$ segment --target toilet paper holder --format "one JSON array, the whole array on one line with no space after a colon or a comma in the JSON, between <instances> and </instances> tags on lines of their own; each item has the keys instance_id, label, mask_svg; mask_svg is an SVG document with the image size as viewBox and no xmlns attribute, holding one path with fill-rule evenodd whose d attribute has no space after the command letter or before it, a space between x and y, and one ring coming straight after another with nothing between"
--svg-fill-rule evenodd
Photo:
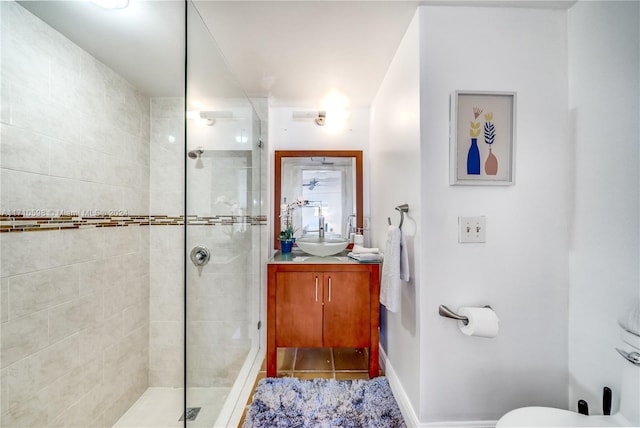
<instances>
[{"instance_id":1,"label":"toilet paper holder","mask_svg":"<svg viewBox=\"0 0 640 428\"><path fill-rule=\"evenodd\" d=\"M444 305L440 305L439 308L439 315L444 317L451 318L457 320L462 321L464 325L467 325L469 321L467 317L466 316L462 316L454 312L446 306ZM487 308L492 309L490 305L486 305L483 307Z\"/></svg>"}]
</instances>

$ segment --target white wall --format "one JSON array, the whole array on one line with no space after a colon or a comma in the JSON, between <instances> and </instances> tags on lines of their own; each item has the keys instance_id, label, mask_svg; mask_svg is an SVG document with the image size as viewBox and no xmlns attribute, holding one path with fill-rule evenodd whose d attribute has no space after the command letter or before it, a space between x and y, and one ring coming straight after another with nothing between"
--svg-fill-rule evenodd
<instances>
[{"instance_id":1,"label":"white wall","mask_svg":"<svg viewBox=\"0 0 640 428\"><path fill-rule=\"evenodd\" d=\"M419 51L419 14L416 13L403 38L374 100L371 110L370 132L371 182L371 232L373 246L384 248L388 226L387 220L389 216L394 224L398 226L400 215L393 207L405 203L409 204L409 211L405 216L403 228L410 256L410 281L403 284L402 292L401 309L399 313L387 313L385 307L381 305L381 343L389 361L386 370L395 372L413 408L417 410L420 406L420 355L419 332L419 290L415 289L419 282L419 267L414 262L419 259L420 218L422 209L420 195L421 179L420 146Z\"/></svg>"},{"instance_id":2,"label":"white wall","mask_svg":"<svg viewBox=\"0 0 640 428\"><path fill-rule=\"evenodd\" d=\"M569 45L569 109L573 133L571 141L572 158L571 179L572 188L570 266L571 283L570 296L570 406L575 409L577 400L587 399L593 412L601 412L602 387L607 385L613 389L615 411L620 391L619 372L621 360L613 348L619 345L619 329L616 322L631 303L640 299L639 208L640 189L639 185L640 61L640 8L638 2L581 2L571 8L568 13Z\"/></svg>"},{"instance_id":3,"label":"white wall","mask_svg":"<svg viewBox=\"0 0 640 428\"><path fill-rule=\"evenodd\" d=\"M239 98L235 99L219 99L202 97L197 100L206 107L201 110L233 115L231 118L218 118L213 125L208 125L207 119L189 119L188 125L189 129L187 150L202 148L206 150L252 150L252 125L253 114L251 106L246 99ZM198 110L192 113L199 113Z\"/></svg>"},{"instance_id":4,"label":"white wall","mask_svg":"<svg viewBox=\"0 0 640 428\"><path fill-rule=\"evenodd\" d=\"M363 171L364 193L363 208L365 219L365 225L369 212L369 157L368 153L369 133L369 108L357 107L349 108L350 116L344 128L338 131L334 132L326 127L317 126L312 119L308 120L292 119L292 112L305 109L279 106L270 106L269 111L269 127L268 131L269 151L269 187L273 189L273 176L274 151L279 150L363 150ZM273 234L270 230L270 248L273 248ZM365 243L369 243L369 231L365 231ZM274 201L272 200L268 212L272 214ZM273 190L270 190L269 194L273 197Z\"/></svg>"},{"instance_id":5,"label":"white wall","mask_svg":"<svg viewBox=\"0 0 640 428\"><path fill-rule=\"evenodd\" d=\"M567 56L566 11L498 8L422 7L420 11L421 103L421 197L423 204L419 228L421 239L420 266L420 365L420 419L423 423L449 421L493 421L510 409L526 405L545 405L563 407L567 405L568 281L567 182ZM517 91L517 111L515 185L507 187L449 186L449 97L452 91L460 90ZM455 308L468 305L491 305L500 319L500 331L497 338L487 339L463 336L454 321L438 316L440 303ZM487 242L482 244L458 244L457 239L457 217L487 215Z\"/></svg>"}]
</instances>

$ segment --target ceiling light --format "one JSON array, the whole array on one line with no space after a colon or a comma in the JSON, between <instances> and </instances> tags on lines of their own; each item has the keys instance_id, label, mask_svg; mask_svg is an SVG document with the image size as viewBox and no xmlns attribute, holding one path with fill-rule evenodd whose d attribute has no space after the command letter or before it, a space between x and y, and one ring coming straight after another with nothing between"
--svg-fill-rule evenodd
<instances>
[{"instance_id":1,"label":"ceiling light","mask_svg":"<svg viewBox=\"0 0 640 428\"><path fill-rule=\"evenodd\" d=\"M349 118L350 114L348 110L348 107L350 103L348 97L335 89L331 89L323 99L322 99L320 104L326 112L325 122L327 123L326 132L331 133L337 133L344 129Z\"/></svg>"},{"instance_id":2,"label":"ceiling light","mask_svg":"<svg viewBox=\"0 0 640 428\"><path fill-rule=\"evenodd\" d=\"M105 9L123 9L127 7L129 3L129 0L92 0L91 2Z\"/></svg>"}]
</instances>

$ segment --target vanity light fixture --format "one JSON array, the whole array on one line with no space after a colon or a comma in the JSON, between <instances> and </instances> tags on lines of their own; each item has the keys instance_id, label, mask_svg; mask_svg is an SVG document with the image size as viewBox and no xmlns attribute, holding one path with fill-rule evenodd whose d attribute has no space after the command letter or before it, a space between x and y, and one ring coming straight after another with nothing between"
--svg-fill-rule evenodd
<instances>
[{"instance_id":1,"label":"vanity light fixture","mask_svg":"<svg viewBox=\"0 0 640 428\"><path fill-rule=\"evenodd\" d=\"M105 9L122 9L126 8L129 4L129 0L91 0L92 3Z\"/></svg>"},{"instance_id":2,"label":"vanity light fixture","mask_svg":"<svg viewBox=\"0 0 640 428\"><path fill-rule=\"evenodd\" d=\"M326 121L326 112L324 111L320 111L317 118L315 118L315 123L319 126L324 126Z\"/></svg>"},{"instance_id":3,"label":"vanity light fixture","mask_svg":"<svg viewBox=\"0 0 640 428\"><path fill-rule=\"evenodd\" d=\"M326 122L326 111L323 110L319 111L292 111L292 118L295 120L300 120L313 119L318 126L324 126Z\"/></svg>"}]
</instances>

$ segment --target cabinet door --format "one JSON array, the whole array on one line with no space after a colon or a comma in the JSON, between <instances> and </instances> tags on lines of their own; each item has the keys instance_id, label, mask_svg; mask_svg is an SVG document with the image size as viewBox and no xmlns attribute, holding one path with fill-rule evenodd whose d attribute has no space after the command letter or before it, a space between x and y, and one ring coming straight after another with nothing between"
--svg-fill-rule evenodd
<instances>
[{"instance_id":1,"label":"cabinet door","mask_svg":"<svg viewBox=\"0 0 640 428\"><path fill-rule=\"evenodd\" d=\"M346 272L324 272L324 347L369 347L371 343L370 305L371 301L370 292L369 272L353 271Z\"/></svg>"},{"instance_id":2,"label":"cabinet door","mask_svg":"<svg viewBox=\"0 0 640 428\"><path fill-rule=\"evenodd\" d=\"M322 345L322 274L311 272L276 272L276 298L275 321L277 334L276 341L276 347L318 347Z\"/></svg>"}]
</instances>

